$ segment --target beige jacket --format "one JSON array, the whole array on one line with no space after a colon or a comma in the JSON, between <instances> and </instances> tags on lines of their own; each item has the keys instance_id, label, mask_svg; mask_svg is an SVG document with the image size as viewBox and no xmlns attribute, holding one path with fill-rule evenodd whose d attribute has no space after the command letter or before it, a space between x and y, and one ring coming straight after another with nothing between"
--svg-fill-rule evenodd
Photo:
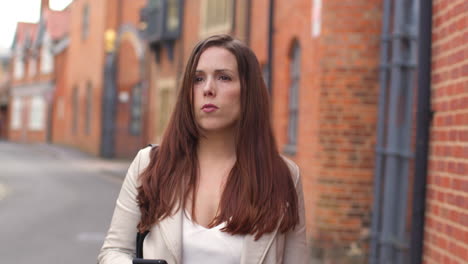
<instances>
[{"instance_id":1,"label":"beige jacket","mask_svg":"<svg viewBox=\"0 0 468 264\"><path fill-rule=\"evenodd\" d=\"M140 219L140 213L136 199L139 173L149 164L150 156L150 146L139 152L128 171L118 198L110 227L98 258L98 264L131 264L135 251L137 225ZM292 173L298 196L300 223L295 229L284 234L276 231L264 235L256 242L251 234L245 236L241 259L241 264L278 263L299 264L307 262L307 251L305 225L303 191L298 166L289 160L285 159ZM144 259L164 259L170 264L182 264L182 214L180 210L171 217L166 218L152 228L143 243Z\"/></svg>"}]
</instances>

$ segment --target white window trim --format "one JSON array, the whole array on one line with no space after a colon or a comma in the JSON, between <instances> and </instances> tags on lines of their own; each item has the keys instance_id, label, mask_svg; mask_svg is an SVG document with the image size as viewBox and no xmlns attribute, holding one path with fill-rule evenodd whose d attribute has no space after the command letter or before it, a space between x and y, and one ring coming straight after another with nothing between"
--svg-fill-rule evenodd
<instances>
[{"instance_id":1,"label":"white window trim","mask_svg":"<svg viewBox=\"0 0 468 264\"><path fill-rule=\"evenodd\" d=\"M34 96L31 98L30 105L29 122L28 127L30 131L40 131L44 130L45 126L46 112L47 109L45 99L41 96Z\"/></svg>"},{"instance_id":2,"label":"white window trim","mask_svg":"<svg viewBox=\"0 0 468 264\"><path fill-rule=\"evenodd\" d=\"M20 79L24 77L24 70L25 64L24 66L23 56L22 52L18 51L17 52L15 57L14 66L14 78L16 79Z\"/></svg>"},{"instance_id":3,"label":"white window trim","mask_svg":"<svg viewBox=\"0 0 468 264\"><path fill-rule=\"evenodd\" d=\"M11 125L11 130L17 130L21 129L22 125L22 115L23 105L23 101L21 97L14 97L13 100L12 105L12 109L10 125Z\"/></svg>"},{"instance_id":4,"label":"white window trim","mask_svg":"<svg viewBox=\"0 0 468 264\"><path fill-rule=\"evenodd\" d=\"M168 124L173 110L174 104L174 95L176 88L176 79L172 78L164 78L166 79L161 79L157 82L158 90L158 111L157 128L158 140L160 140ZM165 104L168 109L163 109L163 94L166 94L167 96ZM168 116L161 116L165 113Z\"/></svg>"},{"instance_id":5,"label":"white window trim","mask_svg":"<svg viewBox=\"0 0 468 264\"><path fill-rule=\"evenodd\" d=\"M34 57L32 57L29 62L29 76L33 77L36 76L37 72L37 59Z\"/></svg>"},{"instance_id":6,"label":"white window trim","mask_svg":"<svg viewBox=\"0 0 468 264\"><path fill-rule=\"evenodd\" d=\"M49 74L53 72L54 68L54 57L52 52L50 39L47 33L44 36L42 45L41 46L41 53L40 51L41 57L41 63L40 68L42 74Z\"/></svg>"}]
</instances>

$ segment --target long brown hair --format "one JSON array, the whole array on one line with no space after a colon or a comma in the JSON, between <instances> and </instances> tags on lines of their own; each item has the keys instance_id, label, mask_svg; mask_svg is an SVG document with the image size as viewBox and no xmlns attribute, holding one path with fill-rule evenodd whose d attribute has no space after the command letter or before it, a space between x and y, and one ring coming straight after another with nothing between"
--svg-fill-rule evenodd
<instances>
[{"instance_id":1,"label":"long brown hair","mask_svg":"<svg viewBox=\"0 0 468 264\"><path fill-rule=\"evenodd\" d=\"M236 139L236 162L229 175L222 194L217 215L209 225L214 226L226 221L226 227L222 230L231 234L255 234L255 239L260 238L263 234L272 232L279 225L279 232L285 232L295 227L299 222L297 196L291 174L285 161L279 156L270 121L269 97L258 61L253 51L241 42L227 35L216 35L199 42L194 49L187 63L181 87L178 94L176 105L159 147L153 149L149 165L140 176L141 185L138 189L137 199L140 207L141 219L138 228L141 232L148 230L155 224L184 207L189 193L196 195L198 180L198 164L197 149L198 139L202 136L194 118L193 105L193 88L195 72L200 56L207 48L215 46L225 48L236 56L241 84L241 112L237 127ZM192 196L192 204L197 199Z\"/></svg>"}]
</instances>

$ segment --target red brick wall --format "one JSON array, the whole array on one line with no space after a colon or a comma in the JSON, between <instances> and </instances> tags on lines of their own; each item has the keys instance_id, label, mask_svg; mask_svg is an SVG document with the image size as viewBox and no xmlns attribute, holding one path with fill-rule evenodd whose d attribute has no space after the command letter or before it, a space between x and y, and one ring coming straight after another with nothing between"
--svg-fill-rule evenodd
<instances>
[{"instance_id":1,"label":"red brick wall","mask_svg":"<svg viewBox=\"0 0 468 264\"><path fill-rule=\"evenodd\" d=\"M55 86L54 101L52 115L52 143L65 144L70 141L69 137L70 135L70 131L69 129L71 121L69 111L67 114L67 106L71 104L70 97L68 96L69 90L66 84L67 68L68 48L59 54L55 56L54 61Z\"/></svg>"},{"instance_id":2,"label":"red brick wall","mask_svg":"<svg viewBox=\"0 0 468 264\"><path fill-rule=\"evenodd\" d=\"M37 130L29 130L31 100L31 96L22 96L22 102L23 108L22 106L21 121L21 128L17 130L10 129L8 137L9 140L16 142L29 143L33 143L46 142L47 130L47 116L45 121L44 130L37 131ZM45 110L47 114L49 105L47 105ZM11 117L12 111L10 111L10 119Z\"/></svg>"},{"instance_id":3,"label":"red brick wall","mask_svg":"<svg viewBox=\"0 0 468 264\"><path fill-rule=\"evenodd\" d=\"M8 113L8 108L0 108L0 140L3 140L7 138L9 122Z\"/></svg>"},{"instance_id":4,"label":"red brick wall","mask_svg":"<svg viewBox=\"0 0 468 264\"><path fill-rule=\"evenodd\" d=\"M70 34L69 32L70 43L68 49L66 86L68 91L66 95L68 102L72 102L73 87L78 87L79 93L79 107L78 126L77 133L73 135L71 125L65 130L70 136L68 144L98 156L100 151L101 135L102 94L104 82L103 83L104 49L104 33L107 27L107 19L111 19L107 12L107 0L76 0L69 6L71 15L70 24ZM90 129L90 133L86 133L85 128L85 113L84 109L86 106L86 85L89 80L92 86L92 115ZM82 26L83 8L86 3L89 4L90 15L89 32L87 39L82 39ZM72 103L66 105L67 118L72 122L73 112Z\"/></svg>"},{"instance_id":5,"label":"red brick wall","mask_svg":"<svg viewBox=\"0 0 468 264\"><path fill-rule=\"evenodd\" d=\"M368 246L367 242L370 223L370 215L376 131L380 26L382 18L381 13L381 1L368 0L346 1L329 0L322 2L322 22L321 33L317 38L312 37L312 1L294 0L290 1L276 1L273 102L273 119L280 150L287 144L288 104L290 78L289 67L292 42L297 40L301 48L301 75L299 93L299 116L297 153L290 157L297 162L301 169L304 185L308 234L315 259L335 261L346 263L352 259L365 260ZM266 43L262 43L260 31L258 36L252 35L252 44L261 58L266 58ZM257 2L255 12L264 12L268 5ZM267 29L267 25L260 20L259 25ZM351 246L356 250L351 253Z\"/></svg>"},{"instance_id":6,"label":"red brick wall","mask_svg":"<svg viewBox=\"0 0 468 264\"><path fill-rule=\"evenodd\" d=\"M288 116L289 110L289 99L291 51L295 40L299 44L301 55L301 74L299 88L299 114L297 148L297 154L290 157L300 166L305 195L307 228L309 236L316 232L315 208L316 194L314 183L314 177L318 172L318 162L316 153L317 145L317 131L319 96L318 92L319 68L317 63L318 57L318 40L311 37L311 17L312 1L291 0L293 1L276 1L275 12L274 59L272 96L273 110L273 124L280 151L282 151L287 143ZM267 22L265 35L268 36L268 3L263 21ZM267 41L263 46L267 53ZM265 64L269 59L265 57Z\"/></svg>"},{"instance_id":7,"label":"red brick wall","mask_svg":"<svg viewBox=\"0 0 468 264\"><path fill-rule=\"evenodd\" d=\"M268 26L269 4L269 0L259 0L251 2L251 23L252 25L250 29L250 46L255 53L261 65L267 64L268 59L267 55L268 49Z\"/></svg>"},{"instance_id":8,"label":"red brick wall","mask_svg":"<svg viewBox=\"0 0 468 264\"><path fill-rule=\"evenodd\" d=\"M301 168L305 193L308 233L315 251L321 259L346 259L351 246L357 249L360 259L364 259L367 251L366 236L370 222L370 217L377 107L379 44L381 17L381 1L372 0L344 1L323 1L322 19L322 34L316 38L312 37L311 19L312 1L300 0L275 1L275 37L273 92L273 121L279 147L282 152L287 141L288 103L290 76L289 69L291 46L297 40L301 48L301 75L300 86L298 147L296 155L290 157L298 163ZM150 138L157 139L157 123L159 119L157 100L157 80L170 77L180 77L180 58L185 63L195 43L199 40L200 0L185 1L183 36L176 41L174 62L167 59L167 51L163 49L160 64L155 63L154 52L148 57L149 81L151 85L149 131ZM250 44L262 65L267 64L269 0L252 1ZM232 34L241 39L246 39L243 24L240 19L245 19L246 3L238 0L236 26Z\"/></svg>"},{"instance_id":9,"label":"red brick wall","mask_svg":"<svg viewBox=\"0 0 468 264\"><path fill-rule=\"evenodd\" d=\"M118 52L118 72L119 74L117 82L119 93L125 93L129 96L127 101L118 100L117 107L117 113L115 130L116 134L115 149L117 157L134 157L139 149L144 147L142 133L139 135L134 135L130 133L131 110L132 102L132 89L141 79L141 71L138 58L134 46L132 46L129 40L125 40L120 44L120 48Z\"/></svg>"},{"instance_id":10,"label":"red brick wall","mask_svg":"<svg viewBox=\"0 0 468 264\"><path fill-rule=\"evenodd\" d=\"M367 242L370 225L370 211L372 203L373 174L377 120L379 47L382 16L382 1L368 0L346 1L323 1L323 34L320 41L320 60L321 72L319 88L320 94L318 120L318 148L314 150L320 165L314 190L317 194L316 211L317 234L313 238L313 247L323 249L325 256L332 258L343 258L342 263L352 255L351 247L359 249L353 256L364 260L367 249Z\"/></svg>"},{"instance_id":11,"label":"red brick wall","mask_svg":"<svg viewBox=\"0 0 468 264\"><path fill-rule=\"evenodd\" d=\"M140 47L145 47L145 43L132 31L126 31L119 37L120 41L117 48L117 67L118 77L117 79L118 93L127 93L129 101L124 102L119 100L117 104L116 128L115 141L115 153L116 157L120 157L133 158L139 149L146 145L147 139L145 138L144 125L139 135L130 134L132 97L132 88L138 83L142 81L144 69L141 68L140 60L142 55L137 53ZM123 5L120 8L116 7L116 12L118 20L116 22L127 27L133 27L133 29L138 30L139 22L139 11L147 2L143 0L136 1L122 1ZM146 100L145 95L142 100Z\"/></svg>"},{"instance_id":12,"label":"red brick wall","mask_svg":"<svg viewBox=\"0 0 468 264\"><path fill-rule=\"evenodd\" d=\"M29 121L31 97L32 96L26 95L22 97L23 101L23 111L22 109L23 120L21 128L9 131L8 135L8 139L12 141L27 143L31 143L46 142L48 130L50 129L48 122L48 116L50 104L48 100L46 100L47 107L45 108L46 116L44 122L44 129L39 131L33 131L29 129ZM13 70L10 72L11 80L11 93L13 96L15 87L22 86L30 86L32 87L36 84L40 84L46 82L52 82L54 77L53 73L43 74L40 67L40 48L35 51L36 55L36 75L30 75L30 64L32 60L32 50L26 50L24 55L26 59L24 65L24 74L22 78L16 79L14 76ZM13 56L11 70L14 69L15 58ZM13 111L9 111L10 119ZM12 106L12 100L10 100L9 105Z\"/></svg>"},{"instance_id":13,"label":"red brick wall","mask_svg":"<svg viewBox=\"0 0 468 264\"><path fill-rule=\"evenodd\" d=\"M424 263L466 263L468 256L468 126L468 2L463 0L433 0L432 63L432 107L435 112L431 132L429 166L427 192L427 204L424 249Z\"/></svg>"}]
</instances>

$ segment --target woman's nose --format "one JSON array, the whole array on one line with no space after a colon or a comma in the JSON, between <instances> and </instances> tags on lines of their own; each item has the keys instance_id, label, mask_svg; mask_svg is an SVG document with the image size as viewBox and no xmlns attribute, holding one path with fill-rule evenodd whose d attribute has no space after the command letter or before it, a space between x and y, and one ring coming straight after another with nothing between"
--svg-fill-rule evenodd
<instances>
[{"instance_id":1,"label":"woman's nose","mask_svg":"<svg viewBox=\"0 0 468 264\"><path fill-rule=\"evenodd\" d=\"M205 85L203 89L203 92L204 96L215 96L215 83L213 79L214 78L208 78L207 83L206 81Z\"/></svg>"}]
</instances>

